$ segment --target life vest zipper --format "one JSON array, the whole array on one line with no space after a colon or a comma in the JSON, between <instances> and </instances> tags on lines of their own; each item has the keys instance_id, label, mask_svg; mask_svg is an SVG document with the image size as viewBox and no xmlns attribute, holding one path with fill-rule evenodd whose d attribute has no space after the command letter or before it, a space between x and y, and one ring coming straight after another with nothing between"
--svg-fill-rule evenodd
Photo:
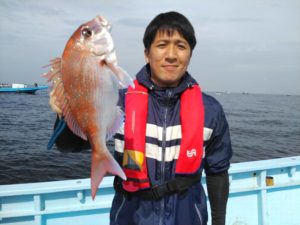
<instances>
[{"instance_id":1,"label":"life vest zipper","mask_svg":"<svg viewBox=\"0 0 300 225\"><path fill-rule=\"evenodd\" d=\"M195 209L200 221L200 224L202 225L202 218L200 210L197 206L197 204L195 204Z\"/></svg>"}]
</instances>

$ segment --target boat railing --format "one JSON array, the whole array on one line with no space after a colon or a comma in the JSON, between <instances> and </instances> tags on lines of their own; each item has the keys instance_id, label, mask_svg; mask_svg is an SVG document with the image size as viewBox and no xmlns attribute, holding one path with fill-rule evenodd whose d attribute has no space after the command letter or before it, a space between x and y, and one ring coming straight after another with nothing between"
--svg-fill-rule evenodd
<instances>
[{"instance_id":1,"label":"boat railing","mask_svg":"<svg viewBox=\"0 0 300 225\"><path fill-rule=\"evenodd\" d=\"M113 181L113 177L105 177L98 192L95 200L92 200L90 189L90 179L68 180L37 183L6 185L0 185L0 224L13 225L64 225L68 224L77 225L102 225L109 224L109 212L114 194L114 190L112 186ZM230 193L227 208L227 216L226 225L299 225L300 217L299 211L300 207L300 156L294 157L248 162L232 164L230 171ZM205 175L201 180L206 189Z\"/></svg>"}]
</instances>

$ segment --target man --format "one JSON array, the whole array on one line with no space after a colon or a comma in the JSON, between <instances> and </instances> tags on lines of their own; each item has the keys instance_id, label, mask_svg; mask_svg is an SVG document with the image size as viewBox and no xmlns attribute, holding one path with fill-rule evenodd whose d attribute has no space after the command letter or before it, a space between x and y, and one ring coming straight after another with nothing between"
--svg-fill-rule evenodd
<instances>
[{"instance_id":1,"label":"man","mask_svg":"<svg viewBox=\"0 0 300 225\"><path fill-rule=\"evenodd\" d=\"M205 171L209 199L211 207L213 225L220 225L225 224L226 207L229 187L228 174L232 152L228 125L222 107L214 98L203 93L195 80L187 71L188 67L196 41L194 30L187 18L176 12L168 12L157 15L150 23L146 29L144 39L146 65L136 74L135 88L129 88L120 92L119 104L125 112L125 122L115 136L115 157L125 172L128 180L124 181L115 176L114 185L116 192L111 208L110 219L110 225L155 225L207 225L206 195L200 182L202 171ZM70 138L70 132L66 129L56 142L59 149L68 148L64 137ZM77 138L76 145L83 146L83 142Z\"/></svg>"}]
</instances>

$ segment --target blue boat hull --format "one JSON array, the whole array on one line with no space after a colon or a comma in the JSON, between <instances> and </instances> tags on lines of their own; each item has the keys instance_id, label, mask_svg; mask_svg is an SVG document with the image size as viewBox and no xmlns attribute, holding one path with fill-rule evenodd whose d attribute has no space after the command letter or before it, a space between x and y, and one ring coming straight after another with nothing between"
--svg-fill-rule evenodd
<instances>
[{"instance_id":1,"label":"blue boat hull","mask_svg":"<svg viewBox=\"0 0 300 225\"><path fill-rule=\"evenodd\" d=\"M109 213L113 196L114 196L113 181L113 177L105 177L94 201L92 200L90 189L90 179L85 179L10 185L0 185L0 224L7 225L64 225L68 224L77 225L109 225ZM229 172L230 176L230 192L227 209L226 225L299 225L300 217L299 209L300 195L300 156L233 164L232 165ZM206 188L205 178L204 176L202 182Z\"/></svg>"},{"instance_id":2,"label":"blue boat hull","mask_svg":"<svg viewBox=\"0 0 300 225\"><path fill-rule=\"evenodd\" d=\"M49 87L47 86L37 86L39 87L34 87L18 88L0 88L0 93L20 93L35 94L36 91L46 89Z\"/></svg>"}]
</instances>

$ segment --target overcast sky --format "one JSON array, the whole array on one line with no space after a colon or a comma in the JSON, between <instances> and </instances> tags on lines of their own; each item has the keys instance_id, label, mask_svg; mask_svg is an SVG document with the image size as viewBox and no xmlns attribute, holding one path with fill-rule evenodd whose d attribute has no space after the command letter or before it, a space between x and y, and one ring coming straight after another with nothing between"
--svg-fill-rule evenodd
<instances>
[{"instance_id":1,"label":"overcast sky","mask_svg":"<svg viewBox=\"0 0 300 225\"><path fill-rule=\"evenodd\" d=\"M93 18L97 15L101 15L108 19L113 25L112 34L115 44L120 65L134 77L136 73L144 64L142 37L146 26L158 13L174 10L185 14L194 26L196 32L197 42L190 65L189 71L197 80L205 91L221 91L278 94L300 94L300 0L200 0L153 0L149 1L133 0L112 1L100 0L69 1L63 0L0 0L0 83L45 83L42 73L47 71L41 67L49 63L50 59L61 55L65 45L71 34L83 23Z\"/></svg>"}]
</instances>

